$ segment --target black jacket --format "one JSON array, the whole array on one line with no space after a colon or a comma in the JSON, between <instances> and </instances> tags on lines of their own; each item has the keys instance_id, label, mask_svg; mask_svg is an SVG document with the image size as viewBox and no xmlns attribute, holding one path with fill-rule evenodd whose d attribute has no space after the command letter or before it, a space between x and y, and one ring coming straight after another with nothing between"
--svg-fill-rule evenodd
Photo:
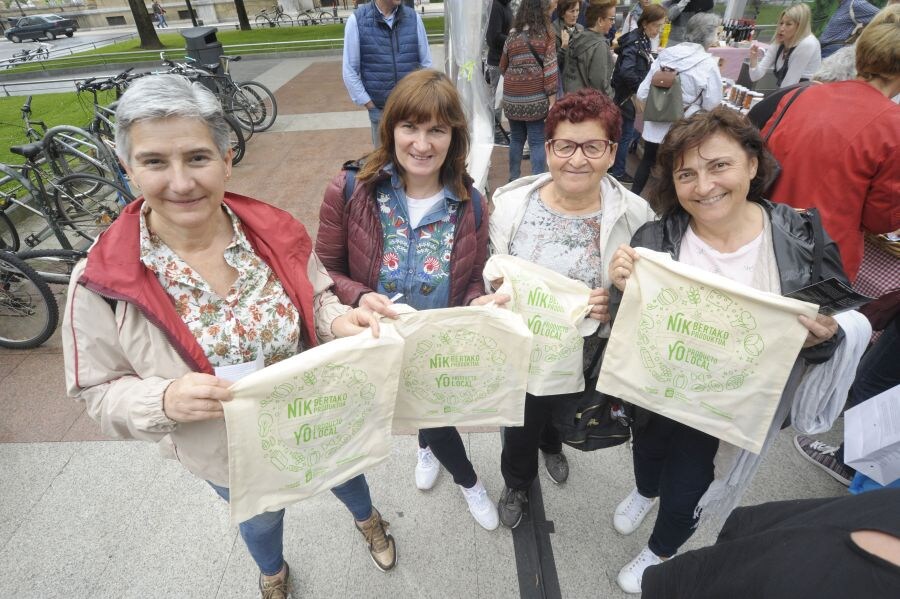
<instances>
[{"instance_id":1,"label":"black jacket","mask_svg":"<svg viewBox=\"0 0 900 599\"><path fill-rule=\"evenodd\" d=\"M787 294L816 282L812 280L814 241L813 225L809 218L787 205L761 200L759 204L767 211L771 221L774 252L779 271L782 295ZM681 242L689 224L690 215L679 207L674 213L664 216L659 220L646 223L632 237L631 246L666 252L676 261L679 257ZM824 246L821 274L822 280L834 277L849 285L842 266L837 246L823 230ZM844 332L839 328L837 333L829 340L801 351L799 356L811 363L821 363L830 359L837 347L844 339ZM610 312L615 316L623 294L613 287L610 293Z\"/></svg>"},{"instance_id":2,"label":"black jacket","mask_svg":"<svg viewBox=\"0 0 900 599\"><path fill-rule=\"evenodd\" d=\"M513 16L509 4L510 0L493 0L488 24L486 34L486 41L488 49L487 64L491 66L499 66L502 51L510 29L512 25Z\"/></svg>"},{"instance_id":3,"label":"black jacket","mask_svg":"<svg viewBox=\"0 0 900 599\"><path fill-rule=\"evenodd\" d=\"M650 53L650 40L639 27L628 32L619 38L619 54L614 69L612 80L612 85L615 93L614 100L620 107L625 118L633 119L635 116L633 103L625 101L632 95L636 93L639 86L649 72L652 60Z\"/></svg>"}]
</instances>

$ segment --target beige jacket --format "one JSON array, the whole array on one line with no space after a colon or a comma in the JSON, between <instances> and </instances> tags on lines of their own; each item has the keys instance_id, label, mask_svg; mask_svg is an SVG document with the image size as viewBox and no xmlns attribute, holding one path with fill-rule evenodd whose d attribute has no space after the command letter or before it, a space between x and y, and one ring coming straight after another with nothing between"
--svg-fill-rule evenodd
<instances>
[{"instance_id":1,"label":"beige jacket","mask_svg":"<svg viewBox=\"0 0 900 599\"><path fill-rule=\"evenodd\" d=\"M111 437L157 442L162 456L179 460L186 468L200 478L228 487L228 458L225 423L223 419L192 423L175 423L163 411L163 395L169 384L192 370L169 340L167 333L146 318L143 312L127 301L116 301L115 311L103 296L90 290L79 282L88 262L83 260L76 268L70 283L62 330L67 391L70 397L85 402L88 414L99 423L102 433ZM312 285L316 335L323 342L333 339L331 325L336 318L349 310L330 291L332 281L313 252L308 260L306 276Z\"/></svg>"}]
</instances>

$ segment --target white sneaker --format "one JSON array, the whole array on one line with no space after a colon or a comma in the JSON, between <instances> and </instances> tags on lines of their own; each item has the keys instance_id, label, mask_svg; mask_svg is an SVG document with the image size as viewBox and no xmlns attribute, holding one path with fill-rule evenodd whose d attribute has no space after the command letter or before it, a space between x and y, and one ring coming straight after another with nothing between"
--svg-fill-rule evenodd
<instances>
[{"instance_id":1,"label":"white sneaker","mask_svg":"<svg viewBox=\"0 0 900 599\"><path fill-rule=\"evenodd\" d=\"M498 510L494 503L489 497L485 488L479 479L472 488L467 489L461 486L460 487L467 502L470 512L478 524L487 530L493 530L497 528L499 524Z\"/></svg>"},{"instance_id":2,"label":"white sneaker","mask_svg":"<svg viewBox=\"0 0 900 599\"><path fill-rule=\"evenodd\" d=\"M617 507L614 513L613 522L615 530L624 535L630 534L638 528L655 503L657 502L657 498L648 498L641 496L635 487L631 492Z\"/></svg>"},{"instance_id":3,"label":"white sneaker","mask_svg":"<svg viewBox=\"0 0 900 599\"><path fill-rule=\"evenodd\" d=\"M620 588L627 593L637 594L641 592L642 579L644 572L648 567L660 564L663 560L645 546L639 554L630 562L621 569L617 578L617 582Z\"/></svg>"},{"instance_id":4,"label":"white sneaker","mask_svg":"<svg viewBox=\"0 0 900 599\"><path fill-rule=\"evenodd\" d=\"M415 469L415 477L416 487L420 490L429 490L434 486L440 470L440 464L430 448L418 448L417 463Z\"/></svg>"}]
</instances>

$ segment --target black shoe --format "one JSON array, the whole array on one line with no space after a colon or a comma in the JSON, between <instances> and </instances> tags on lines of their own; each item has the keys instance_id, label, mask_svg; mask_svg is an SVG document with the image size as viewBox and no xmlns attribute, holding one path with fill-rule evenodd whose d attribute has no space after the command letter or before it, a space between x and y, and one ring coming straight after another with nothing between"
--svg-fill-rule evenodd
<instances>
[{"instance_id":1,"label":"black shoe","mask_svg":"<svg viewBox=\"0 0 900 599\"><path fill-rule=\"evenodd\" d=\"M507 137L500 132L496 132L494 136L494 145L498 146L507 147L509 146L509 141Z\"/></svg>"},{"instance_id":2,"label":"black shoe","mask_svg":"<svg viewBox=\"0 0 900 599\"><path fill-rule=\"evenodd\" d=\"M634 183L634 178L625 173L620 176L613 175L616 180L623 184L627 184L629 185Z\"/></svg>"},{"instance_id":3,"label":"black shoe","mask_svg":"<svg viewBox=\"0 0 900 599\"><path fill-rule=\"evenodd\" d=\"M509 528L514 528L518 526L522 519L524 511L524 505L527 501L527 496L525 490L515 490L505 486L498 504L498 511L500 522Z\"/></svg>"},{"instance_id":4,"label":"black shoe","mask_svg":"<svg viewBox=\"0 0 900 599\"><path fill-rule=\"evenodd\" d=\"M569 475L569 467L566 456L562 452L556 453L543 453L544 462L547 472L551 479L556 484L560 484L565 482Z\"/></svg>"}]
</instances>

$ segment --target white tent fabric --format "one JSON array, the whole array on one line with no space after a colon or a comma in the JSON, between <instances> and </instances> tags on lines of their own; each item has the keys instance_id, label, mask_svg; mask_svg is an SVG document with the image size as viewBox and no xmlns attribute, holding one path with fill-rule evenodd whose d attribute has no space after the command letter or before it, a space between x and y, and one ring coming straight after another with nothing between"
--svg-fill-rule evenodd
<instances>
[{"instance_id":1,"label":"white tent fabric","mask_svg":"<svg viewBox=\"0 0 900 599\"><path fill-rule=\"evenodd\" d=\"M467 169L474 182L475 187L485 192L492 148L494 124L489 93L482 71L482 55L488 19L490 14L491 0L446 0L444 4L445 22L445 41L446 73L454 82L460 94L469 124L470 149L467 161Z\"/></svg>"}]
</instances>

